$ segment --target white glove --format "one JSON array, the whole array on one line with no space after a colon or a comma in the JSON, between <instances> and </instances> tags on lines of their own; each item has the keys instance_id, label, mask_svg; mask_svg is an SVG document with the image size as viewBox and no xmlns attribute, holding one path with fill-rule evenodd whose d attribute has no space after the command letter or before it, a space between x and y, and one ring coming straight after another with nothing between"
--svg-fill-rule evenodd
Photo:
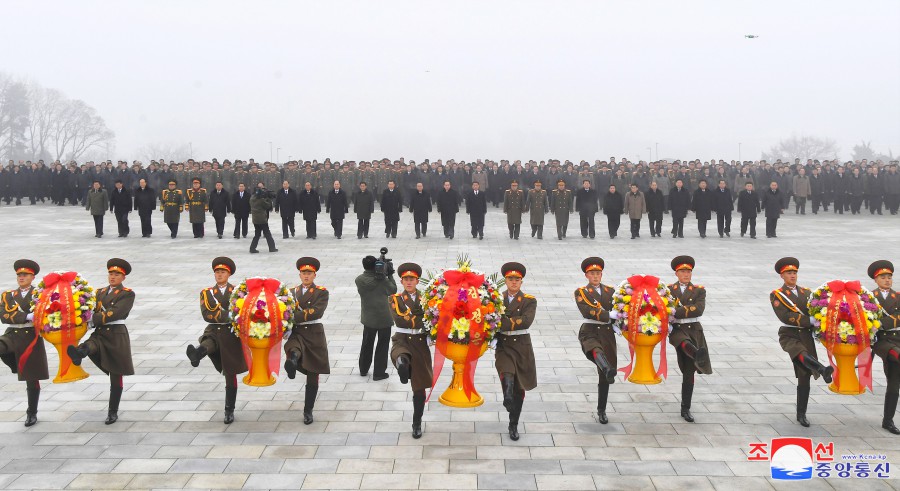
<instances>
[{"instance_id":1,"label":"white glove","mask_svg":"<svg viewBox=\"0 0 900 491\"><path fill-rule=\"evenodd\" d=\"M611 320L615 320L618 319L618 312L616 311L609 311L609 317Z\"/></svg>"},{"instance_id":2,"label":"white glove","mask_svg":"<svg viewBox=\"0 0 900 491\"><path fill-rule=\"evenodd\" d=\"M32 322L34 318L34 314L32 313L30 313L26 315L26 320L30 322Z\"/></svg>"},{"instance_id":3,"label":"white glove","mask_svg":"<svg viewBox=\"0 0 900 491\"><path fill-rule=\"evenodd\" d=\"M497 344L497 338L495 337L490 341L489 346L490 349L495 349Z\"/></svg>"},{"instance_id":4,"label":"white glove","mask_svg":"<svg viewBox=\"0 0 900 491\"><path fill-rule=\"evenodd\" d=\"M427 342L427 345L430 347L434 346L435 342L431 337L429 334L426 338Z\"/></svg>"}]
</instances>

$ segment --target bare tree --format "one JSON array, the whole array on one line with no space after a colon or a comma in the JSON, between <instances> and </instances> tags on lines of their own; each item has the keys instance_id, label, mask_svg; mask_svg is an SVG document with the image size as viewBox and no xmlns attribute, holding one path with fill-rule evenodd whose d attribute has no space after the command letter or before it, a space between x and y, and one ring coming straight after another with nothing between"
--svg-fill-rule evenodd
<instances>
[{"instance_id":1,"label":"bare tree","mask_svg":"<svg viewBox=\"0 0 900 491\"><path fill-rule=\"evenodd\" d=\"M167 161L172 160L179 162L183 162L190 158L191 152L190 144L185 143L155 142L147 145L138 150L138 155L147 162L154 160L158 160L162 159Z\"/></svg>"},{"instance_id":2,"label":"bare tree","mask_svg":"<svg viewBox=\"0 0 900 491\"><path fill-rule=\"evenodd\" d=\"M51 123L51 131L55 146L55 159L76 160L88 150L97 147L101 147L114 138L114 133L107 128L103 118L96 114L96 110L80 100L64 101L61 109L55 116Z\"/></svg>"},{"instance_id":3,"label":"bare tree","mask_svg":"<svg viewBox=\"0 0 900 491\"><path fill-rule=\"evenodd\" d=\"M852 159L855 161L867 160L872 162L877 161L888 162L894 159L892 150L890 148L887 154L876 152L872 147L871 142L861 141L860 145L854 145L852 153Z\"/></svg>"},{"instance_id":4,"label":"bare tree","mask_svg":"<svg viewBox=\"0 0 900 491\"><path fill-rule=\"evenodd\" d=\"M10 159L23 158L27 148L26 131L28 124L29 103L25 84L0 73L0 155Z\"/></svg>"},{"instance_id":5,"label":"bare tree","mask_svg":"<svg viewBox=\"0 0 900 491\"><path fill-rule=\"evenodd\" d=\"M53 158L48 148L52 134L51 128L53 122L57 120L65 106L65 98L62 93L54 89L46 89L35 83L29 84L30 116L28 131L31 160L48 159Z\"/></svg>"},{"instance_id":6,"label":"bare tree","mask_svg":"<svg viewBox=\"0 0 900 491\"><path fill-rule=\"evenodd\" d=\"M783 139L775 145L771 147L768 152L763 152L761 158L768 161L773 161L780 159L783 161L792 161L799 158L802 162L808 159L823 159L832 160L838 158L839 148L835 140L828 138L823 138L808 136L794 136L790 138Z\"/></svg>"}]
</instances>

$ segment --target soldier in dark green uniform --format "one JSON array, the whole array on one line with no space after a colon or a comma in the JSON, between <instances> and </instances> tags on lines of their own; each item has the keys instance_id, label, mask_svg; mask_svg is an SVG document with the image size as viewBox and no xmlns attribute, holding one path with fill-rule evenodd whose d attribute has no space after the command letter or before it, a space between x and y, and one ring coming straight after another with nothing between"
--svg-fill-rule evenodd
<instances>
[{"instance_id":1,"label":"soldier in dark green uniform","mask_svg":"<svg viewBox=\"0 0 900 491\"><path fill-rule=\"evenodd\" d=\"M565 238L570 215L573 211L573 195L572 191L566 188L566 182L562 179L557 180L557 189L554 189L551 194L549 206L555 217L558 240Z\"/></svg>"},{"instance_id":2,"label":"soldier in dark green uniform","mask_svg":"<svg viewBox=\"0 0 900 491\"><path fill-rule=\"evenodd\" d=\"M549 212L549 201L547 191L542 188L542 184L540 180L536 180L533 184L534 188L528 191L525 210L530 212L531 236L542 240L544 221L544 215Z\"/></svg>"},{"instance_id":3,"label":"soldier in dark green uniform","mask_svg":"<svg viewBox=\"0 0 900 491\"><path fill-rule=\"evenodd\" d=\"M188 211L189 220L192 225L194 238L203 238L205 234L205 220L208 209L208 197L207 190L201 187L201 180L195 177L192 181L192 188L186 191L187 199L185 206L185 211Z\"/></svg>"},{"instance_id":4,"label":"soldier in dark green uniform","mask_svg":"<svg viewBox=\"0 0 900 491\"><path fill-rule=\"evenodd\" d=\"M421 425L426 396L425 391L432 386L433 370L431 353L429 347L429 336L425 329L422 321L423 309L421 303L421 295L417 288L422 272L421 267L414 263L403 263L397 269L404 291L390 296L391 312L395 326L390 355L393 363L397 370L401 383L406 384L411 380L413 395L413 412L412 435L416 440L423 434Z\"/></svg>"},{"instance_id":5,"label":"soldier in dark green uniform","mask_svg":"<svg viewBox=\"0 0 900 491\"><path fill-rule=\"evenodd\" d=\"M677 256L671 262L671 267L676 274L678 281L667 286L675 301L672 328L669 334L669 343L675 346L679 368L682 373L682 390L681 413L682 418L689 422L695 422L690 410L694 384L694 373L712 374L707 345L700 320L705 309L706 291L703 286L692 284L692 271L695 266L695 259L689 256Z\"/></svg>"},{"instance_id":6,"label":"soldier in dark green uniform","mask_svg":"<svg viewBox=\"0 0 900 491\"><path fill-rule=\"evenodd\" d=\"M3 312L0 321L8 327L0 339L0 359L18 376L18 380L26 382L27 405L25 427L33 426L37 421L36 417L40 393L40 380L49 379L48 363L43 341L39 336L33 323L32 303L34 290L32 283L40 268L36 262L26 259L21 259L14 262L18 285L16 289L3 292L2 296Z\"/></svg>"},{"instance_id":7,"label":"soldier in dark green uniform","mask_svg":"<svg viewBox=\"0 0 900 491\"><path fill-rule=\"evenodd\" d=\"M776 315L783 325L779 328L779 342L783 350L790 355L798 381L797 396L797 421L806 428L810 425L806 415L810 391L810 376L817 378L821 375L826 383L832 383L833 368L824 366L817 360L816 349L808 308L808 303L811 292L808 288L797 286L797 279L800 261L792 257L785 257L778 260L775 265L775 270L783 280L783 286L770 293L770 302Z\"/></svg>"},{"instance_id":8,"label":"soldier in dark green uniform","mask_svg":"<svg viewBox=\"0 0 900 491\"><path fill-rule=\"evenodd\" d=\"M171 178L168 182L168 189L162 191L160 198L160 210L163 214L164 221L170 230L171 238L174 239L177 235L181 212L184 205L184 197L181 190L177 188L177 181Z\"/></svg>"},{"instance_id":9,"label":"soldier in dark green uniform","mask_svg":"<svg viewBox=\"0 0 900 491\"><path fill-rule=\"evenodd\" d=\"M893 420L897 407L900 390L900 295L892 289L893 264L886 260L880 260L872 263L868 268L868 276L876 281L877 289L873 291L875 299L884 311L881 321L881 328L876 334L876 341L873 346L873 352L883 359L883 367L887 381L887 386L885 392L882 428L894 434L900 434L900 430L894 425Z\"/></svg>"},{"instance_id":10,"label":"soldier in dark green uniform","mask_svg":"<svg viewBox=\"0 0 900 491\"><path fill-rule=\"evenodd\" d=\"M577 306L584 320L578 335L582 350L586 357L597 366L599 375L598 390L598 421L602 424L608 424L606 409L609 390L609 385L614 383L617 370L616 343L615 333L611 325L610 312L613 306L612 300L614 289L601 283L605 261L598 257L588 257L581 262L581 269L588 281L588 285L575 290L574 295Z\"/></svg>"},{"instance_id":11,"label":"soldier in dark green uniform","mask_svg":"<svg viewBox=\"0 0 900 491\"><path fill-rule=\"evenodd\" d=\"M525 208L525 195L523 191L518 188L518 181L512 180L510 189L505 191L504 198L503 212L507 215L507 221L510 238L518 241L522 218L522 213Z\"/></svg>"},{"instance_id":12,"label":"soldier in dark green uniform","mask_svg":"<svg viewBox=\"0 0 900 491\"><path fill-rule=\"evenodd\" d=\"M297 302L294 312L294 325L290 335L284 344L284 348L287 358L284 367L289 378L294 379L298 370L307 376L305 391L305 399L303 412L304 424L308 425L314 422L313 411L319 385L319 374L330 374L330 365L326 335L321 320L328 305L329 293L325 288L314 283L317 273L320 268L320 261L312 257L301 257L295 262L302 283L290 291Z\"/></svg>"},{"instance_id":13,"label":"soldier in dark green uniform","mask_svg":"<svg viewBox=\"0 0 900 491\"><path fill-rule=\"evenodd\" d=\"M496 337L495 366L501 381L504 399L503 404L509 413L509 436L514 441L520 439L517 426L524 402L525 392L533 389L537 386L536 365L529 329L535 318L537 302L534 296L521 292L521 285L526 272L525 266L517 262L508 262L502 266L501 271L505 279L507 291L504 295L505 312L501 317L501 324Z\"/></svg>"},{"instance_id":14,"label":"soldier in dark green uniform","mask_svg":"<svg viewBox=\"0 0 900 491\"><path fill-rule=\"evenodd\" d=\"M197 368L202 359L208 356L216 369L225 377L226 384L225 393L224 424L233 423L237 391L237 375L248 371L240 339L233 331L230 316L230 302L234 287L228 280L236 271L236 266L233 260L227 257L218 257L211 261L215 279L215 285L200 291L200 305L201 315L208 325L199 339L199 346L187 345L186 354L192 366Z\"/></svg>"},{"instance_id":15,"label":"soldier in dark green uniform","mask_svg":"<svg viewBox=\"0 0 900 491\"><path fill-rule=\"evenodd\" d=\"M131 273L131 265L123 259L113 258L107 261L109 286L97 290L97 303L93 311L90 323L94 330L86 341L77 347L69 345L67 352L75 365L80 365L84 357L88 357L105 373L110 376L110 394L108 414L104 424L112 424L117 421L119 404L123 390L123 376L134 374L134 370L129 335L125 322L133 306L135 298L134 292L123 285L126 276Z\"/></svg>"}]
</instances>

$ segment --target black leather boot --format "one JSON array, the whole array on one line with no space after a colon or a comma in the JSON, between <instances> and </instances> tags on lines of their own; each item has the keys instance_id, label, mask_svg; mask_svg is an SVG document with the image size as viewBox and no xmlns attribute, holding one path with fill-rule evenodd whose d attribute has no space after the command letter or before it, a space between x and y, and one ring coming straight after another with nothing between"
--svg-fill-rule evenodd
<instances>
[{"instance_id":1,"label":"black leather boot","mask_svg":"<svg viewBox=\"0 0 900 491\"><path fill-rule=\"evenodd\" d=\"M123 387L111 386L110 393L108 415L105 421L106 425L114 424L118 418L117 414L121 397L123 391Z\"/></svg>"},{"instance_id":2,"label":"black leather boot","mask_svg":"<svg viewBox=\"0 0 900 491\"><path fill-rule=\"evenodd\" d=\"M690 358L694 360L695 365L699 366L709 364L709 360L708 351L705 347L699 348L690 341L684 341L681 345L682 351Z\"/></svg>"},{"instance_id":3,"label":"black leather boot","mask_svg":"<svg viewBox=\"0 0 900 491\"><path fill-rule=\"evenodd\" d=\"M509 423L508 428L510 439L514 441L518 441L520 437L517 426L519 421L519 419L524 402L524 395L514 394L515 399L512 410L510 412Z\"/></svg>"},{"instance_id":4,"label":"black leather boot","mask_svg":"<svg viewBox=\"0 0 900 491\"><path fill-rule=\"evenodd\" d=\"M285 371L289 379L295 379L297 370L299 366L300 361L300 357L299 352L293 349L284 364Z\"/></svg>"},{"instance_id":5,"label":"black leather boot","mask_svg":"<svg viewBox=\"0 0 900 491\"><path fill-rule=\"evenodd\" d=\"M810 390L810 386L797 386L797 421L804 427L809 427L810 424L806 417L806 413L808 405Z\"/></svg>"},{"instance_id":6,"label":"black leather boot","mask_svg":"<svg viewBox=\"0 0 900 491\"><path fill-rule=\"evenodd\" d=\"M806 354L802 355L802 364L807 368L815 373L821 375L825 383L832 383L832 377L834 370L834 368L830 366L825 366L818 362L818 360Z\"/></svg>"},{"instance_id":7,"label":"black leather boot","mask_svg":"<svg viewBox=\"0 0 900 491\"><path fill-rule=\"evenodd\" d=\"M598 414L598 422L602 424L608 424L608 419L606 413L607 399L608 401L609 385L607 384L598 384L598 404L597 408Z\"/></svg>"},{"instance_id":8,"label":"black leather boot","mask_svg":"<svg viewBox=\"0 0 900 491\"><path fill-rule=\"evenodd\" d=\"M314 423L313 412L318 389L318 385L307 382L305 389L305 396L303 414L305 426Z\"/></svg>"},{"instance_id":9,"label":"black leather boot","mask_svg":"<svg viewBox=\"0 0 900 491\"><path fill-rule=\"evenodd\" d=\"M89 355L89 348L83 344L77 347L73 345L69 345L67 349L67 354L70 358L75 366L80 366L83 359Z\"/></svg>"},{"instance_id":10,"label":"black leather boot","mask_svg":"<svg viewBox=\"0 0 900 491\"><path fill-rule=\"evenodd\" d=\"M409 359L406 355L400 355L397 360L397 371L401 384L407 384L410 378L410 372L411 368L410 364Z\"/></svg>"},{"instance_id":11,"label":"black leather boot","mask_svg":"<svg viewBox=\"0 0 900 491\"><path fill-rule=\"evenodd\" d=\"M226 386L225 393L226 391L224 414L224 424L230 424L234 422L234 413L236 402L237 391L237 387Z\"/></svg>"},{"instance_id":12,"label":"black leather boot","mask_svg":"<svg viewBox=\"0 0 900 491\"><path fill-rule=\"evenodd\" d=\"M190 362L193 367L198 367L202 359L208 354L206 348L202 345L196 348L192 345L189 345L186 350L186 354Z\"/></svg>"},{"instance_id":13,"label":"black leather boot","mask_svg":"<svg viewBox=\"0 0 900 491\"><path fill-rule=\"evenodd\" d=\"M514 375L510 373L503 373L501 379L501 384L504 398L503 401L503 405L511 414L515 406L514 395L515 384Z\"/></svg>"},{"instance_id":14,"label":"black leather boot","mask_svg":"<svg viewBox=\"0 0 900 491\"><path fill-rule=\"evenodd\" d=\"M690 422L694 422L694 418L690 412L691 402L694 385L692 384L682 383L682 393L681 412L681 416L685 421Z\"/></svg>"},{"instance_id":15,"label":"black leather boot","mask_svg":"<svg viewBox=\"0 0 900 491\"><path fill-rule=\"evenodd\" d=\"M412 436L415 440L421 438L423 434L422 429L422 417L424 413L425 397L425 393L424 390L415 392L413 393L413 403L414 409L413 413Z\"/></svg>"},{"instance_id":16,"label":"black leather boot","mask_svg":"<svg viewBox=\"0 0 900 491\"><path fill-rule=\"evenodd\" d=\"M900 395L896 392L886 392L884 402L884 413L882 427L893 434L900 434L900 430L893 424L893 417L895 413Z\"/></svg>"},{"instance_id":17,"label":"black leather boot","mask_svg":"<svg viewBox=\"0 0 900 491\"><path fill-rule=\"evenodd\" d=\"M38 407L38 403L40 395L40 387L29 387L27 390L27 398L28 404L24 426L28 427L33 426L38 421L36 416Z\"/></svg>"},{"instance_id":18,"label":"black leather boot","mask_svg":"<svg viewBox=\"0 0 900 491\"><path fill-rule=\"evenodd\" d=\"M602 351L598 349L593 350L593 355L595 364L599 367L602 373L608 384L612 384L615 383L616 370L612 369L608 361Z\"/></svg>"}]
</instances>

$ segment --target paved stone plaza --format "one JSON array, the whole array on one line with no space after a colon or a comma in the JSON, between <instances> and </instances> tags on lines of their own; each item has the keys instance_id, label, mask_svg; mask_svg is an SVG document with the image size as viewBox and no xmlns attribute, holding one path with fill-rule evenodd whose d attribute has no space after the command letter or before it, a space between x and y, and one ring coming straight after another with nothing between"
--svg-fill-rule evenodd
<instances>
[{"instance_id":1,"label":"paved stone plaza","mask_svg":"<svg viewBox=\"0 0 900 491\"><path fill-rule=\"evenodd\" d=\"M880 428L884 378L879 358L874 366L875 394L834 396L821 381L814 382L809 412L812 428L804 429L794 421L795 381L791 364L777 343L777 321L768 302L768 292L781 284L771 265L784 254L801 260L800 283L811 288L831 278L860 279L871 288L865 269L873 259L888 258L900 264L900 220L887 216L787 215L779 224L779 239L740 239L736 226L731 239L719 239L713 229L709 239L699 239L694 220L687 220L685 240L651 239L645 225L640 240L628 240L627 219L615 241L607 239L605 217L598 216L598 240L581 239L575 214L567 241L557 242L551 220L543 241L530 238L525 224L521 240L508 240L503 214L490 210L484 242L470 238L466 214L459 215L456 240L443 239L437 214L432 215L429 237L415 241L410 214L404 214L398 239L386 240L379 234L381 214L376 214L369 240L355 239L355 220L347 220L343 240L335 240L325 216L319 221L319 240L280 240L280 219L271 217L279 253L249 255L249 239L233 240L229 218L225 239L217 240L210 220L205 240L191 239L190 225L182 222L180 238L171 240L158 212L154 214L154 237L142 240L136 214L132 214L132 237L118 240L113 215L106 215L106 237L95 240L91 218L82 208L42 206L0 207L3 240L0 287L14 287L13 260L26 256L39 262L43 273L61 269L80 271L96 287L104 286L106 258L124 256L135 267L126 284L137 292L135 307L128 321L137 375L126 378L119 422L105 427L108 381L88 360L84 365L92 377L73 384L44 384L37 426L24 428L25 387L5 370L0 378L0 488L133 488L452 489L761 489L900 488L896 480L817 478L796 486L770 480L768 462L747 462L749 443L781 436L803 436L834 444L836 455L865 452L885 454L892 464L900 464L900 440ZM358 302L353 280L361 271L360 259L383 246L396 264L412 260L431 270L452 266L458 253L467 252L481 271L496 272L504 261L519 260L529 267L523 290L536 296L540 305L532 330L538 367L538 388L526 395L519 442L510 441L491 351L479 363L476 385L487 401L476 409L450 409L433 400L426 408L423 439L411 438L412 394L390 368L391 378L379 383L359 376L357 361L361 332ZM277 384L266 388L239 387L235 424L223 425L224 381L208 361L193 369L183 353L205 328L198 309L198 290L213 283L209 261L219 254L235 258L239 277L267 274L296 285L295 259L303 254L321 258L322 266L317 282L332 292L325 320L333 373L322 377L314 425L302 424L302 376L291 382L282 374ZM670 382L654 386L633 385L620 379L610 388L609 425L595 422L597 372L580 351L576 334L581 321L571 292L585 283L578 264L588 254L606 258L605 283L614 285L631 274L656 274L671 283L670 258L687 253L698 259L694 279L709 289L703 321L715 374L697 377L693 408L697 423L685 423L679 416L680 379L673 349L669 346ZM619 340L619 367L627 364L627 345ZM437 388L447 386L451 371L448 362ZM51 373L58 367L55 351L48 345Z\"/></svg>"}]
</instances>

